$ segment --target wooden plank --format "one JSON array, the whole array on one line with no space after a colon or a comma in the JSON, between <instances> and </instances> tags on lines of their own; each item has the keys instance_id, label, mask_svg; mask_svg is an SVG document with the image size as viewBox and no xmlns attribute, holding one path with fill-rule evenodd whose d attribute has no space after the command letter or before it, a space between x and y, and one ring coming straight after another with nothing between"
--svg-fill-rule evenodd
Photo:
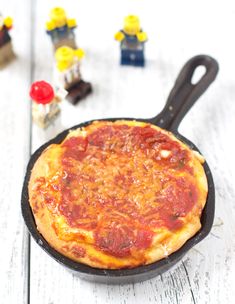
<instances>
[{"instance_id":1,"label":"wooden plank","mask_svg":"<svg viewBox=\"0 0 235 304\"><path fill-rule=\"evenodd\" d=\"M17 58L10 64L0 71L0 140L1 144L0 155L1 162L0 171L1 180L0 203L0 212L1 216L0 227L0 242L1 246L0 261L0 293L1 303L27 303L27 286L28 282L27 278L28 264L28 235L21 214L20 202L22 182L25 173L25 169L30 153L29 145L30 139L30 105L27 91L30 83L30 33L28 30L30 27L30 0L21 1L21 6L16 6L15 1L10 0L1 4L1 13L5 16L9 15L13 17L14 21L14 25L11 34L15 51Z\"/></svg>"},{"instance_id":2,"label":"wooden plank","mask_svg":"<svg viewBox=\"0 0 235 304\"><path fill-rule=\"evenodd\" d=\"M194 248L170 271L149 281L132 285L120 286L111 286L95 284L83 281L68 272L46 255L39 247L32 243L31 260L31 302L35 304L40 303L125 303L206 303L234 303L234 293L232 285L234 278L235 225L234 204L234 191L231 183L235 178L233 170L235 163L233 156L234 144L230 139L235 128L234 117L235 105L233 101L235 96L230 68L231 62L235 52L235 44L231 41L234 4L226 8L213 1L213 14L210 14L212 2L199 0L193 8L186 0L179 2L165 1L156 7L155 1L119 1L115 3L103 0L97 1L82 0L78 2L70 1L60 1L60 5L64 5L71 17L76 17L78 21L77 38L80 47L84 48L87 55L82 66L83 77L94 84L94 94L75 107L64 102L61 118L45 132L33 127L33 150L62 130L85 120L104 117L151 117L160 111L178 72L184 62L193 55L203 52L214 55L222 65L221 76L216 83L195 106L185 119L180 130L184 135L192 140L204 153L214 174L216 185L217 207L215 225L209 237ZM126 68L118 66L119 46L113 39L113 34L120 28L123 16L131 12L138 14L150 38L146 48L147 65L145 69ZM49 10L56 1L38 1L36 9L35 53L36 59L35 79L52 80L53 59L49 41L43 31L45 21ZM225 57L223 48L218 47L218 40L223 45L230 45ZM224 22L217 22L224 13L228 16Z\"/></svg>"}]
</instances>

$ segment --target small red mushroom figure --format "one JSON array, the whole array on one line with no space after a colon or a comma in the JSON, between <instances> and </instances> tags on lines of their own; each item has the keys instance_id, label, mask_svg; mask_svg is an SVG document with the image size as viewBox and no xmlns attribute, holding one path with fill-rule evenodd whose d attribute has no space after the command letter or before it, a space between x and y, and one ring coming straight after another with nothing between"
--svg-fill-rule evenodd
<instances>
[{"instance_id":1,"label":"small red mushroom figure","mask_svg":"<svg viewBox=\"0 0 235 304\"><path fill-rule=\"evenodd\" d=\"M65 97L67 95L67 91L63 89L59 89L55 94L53 87L48 83L44 81L37 81L32 84L30 90L30 96L32 99L33 104L32 105L32 112L33 120L39 127L43 128L47 128L51 122L55 119L60 112L60 109L58 103L62 101Z\"/></svg>"}]
</instances>

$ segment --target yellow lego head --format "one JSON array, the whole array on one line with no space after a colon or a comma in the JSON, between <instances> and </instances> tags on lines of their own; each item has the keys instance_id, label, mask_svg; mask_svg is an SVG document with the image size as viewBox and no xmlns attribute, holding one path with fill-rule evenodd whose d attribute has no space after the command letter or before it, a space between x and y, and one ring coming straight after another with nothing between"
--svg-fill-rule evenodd
<instances>
[{"instance_id":1,"label":"yellow lego head","mask_svg":"<svg viewBox=\"0 0 235 304\"><path fill-rule=\"evenodd\" d=\"M53 8L50 12L50 18L52 22L53 22L56 27L61 27L65 25L66 25L67 21L66 13L64 9L60 7L57 7Z\"/></svg>"},{"instance_id":2,"label":"yellow lego head","mask_svg":"<svg viewBox=\"0 0 235 304\"><path fill-rule=\"evenodd\" d=\"M66 46L62 46L57 49L55 53L55 57L57 66L57 68L61 71L65 70L72 66L74 61L74 50L71 48Z\"/></svg>"},{"instance_id":3,"label":"yellow lego head","mask_svg":"<svg viewBox=\"0 0 235 304\"><path fill-rule=\"evenodd\" d=\"M1 29L5 26L4 25L8 28L11 28L13 23L13 19L10 17L9 16L5 18L3 18L3 17L0 13L0 30L3 30Z\"/></svg>"},{"instance_id":4,"label":"yellow lego head","mask_svg":"<svg viewBox=\"0 0 235 304\"><path fill-rule=\"evenodd\" d=\"M125 16L124 23L124 27L123 29L126 34L131 35L135 35L139 32L141 28L140 27L140 22L138 17L134 15L130 15L126 17Z\"/></svg>"},{"instance_id":5,"label":"yellow lego head","mask_svg":"<svg viewBox=\"0 0 235 304\"><path fill-rule=\"evenodd\" d=\"M63 71L70 68L77 60L82 58L84 55L84 51L81 49L77 49L75 50L71 48L66 46L62 46L57 49L55 54L56 64L59 71Z\"/></svg>"}]
</instances>

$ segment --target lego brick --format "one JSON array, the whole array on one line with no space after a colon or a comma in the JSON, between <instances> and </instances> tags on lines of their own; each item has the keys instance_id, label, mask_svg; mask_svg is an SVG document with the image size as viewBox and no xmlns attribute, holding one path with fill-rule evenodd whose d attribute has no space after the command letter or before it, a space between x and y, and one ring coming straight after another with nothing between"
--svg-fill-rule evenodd
<instances>
[{"instance_id":1,"label":"lego brick","mask_svg":"<svg viewBox=\"0 0 235 304\"><path fill-rule=\"evenodd\" d=\"M74 105L78 103L81 99L85 98L86 96L92 92L92 87L90 83L82 80L79 81L79 82L75 84L71 87L68 90L67 100Z\"/></svg>"},{"instance_id":2,"label":"lego brick","mask_svg":"<svg viewBox=\"0 0 235 304\"><path fill-rule=\"evenodd\" d=\"M9 42L5 44L1 47L0 48L0 68L2 68L6 65L16 57L14 53L11 41L9 41Z\"/></svg>"}]
</instances>

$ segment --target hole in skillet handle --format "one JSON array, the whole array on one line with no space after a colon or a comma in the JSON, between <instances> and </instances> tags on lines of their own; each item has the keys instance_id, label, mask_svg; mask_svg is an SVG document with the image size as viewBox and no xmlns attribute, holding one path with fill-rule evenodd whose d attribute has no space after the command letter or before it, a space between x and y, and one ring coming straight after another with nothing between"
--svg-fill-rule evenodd
<instances>
[{"instance_id":1,"label":"hole in skillet handle","mask_svg":"<svg viewBox=\"0 0 235 304\"><path fill-rule=\"evenodd\" d=\"M193 75L192 76L191 83L192 85L196 85L205 74L206 73L206 69L205 66L200 65L200 66L197 67Z\"/></svg>"},{"instance_id":2,"label":"hole in skillet handle","mask_svg":"<svg viewBox=\"0 0 235 304\"><path fill-rule=\"evenodd\" d=\"M32 156L28 165L23 187L21 201L22 213L26 224L31 235L38 244L55 260L83 279L95 282L111 284L121 284L138 282L150 279L168 270L180 260L186 253L186 252L201 240L209 233L213 222L214 212L214 189L213 180L209 168L206 163L204 166L208 180L209 188L207 203L203 211L202 218L202 228L195 236L190 239L177 251L166 258L151 264L130 269L112 270L98 269L79 263L73 261L62 255L51 247L42 236L37 229L29 202L28 191L28 184L33 166L45 148L53 143L61 143L70 130L90 124L93 121L90 121L73 127L63 132L53 139L38 149ZM164 110L157 116L147 122L159 125L159 121ZM181 140L189 144L195 146L182 136L179 135ZM171 95L175 95L171 92L167 102L171 104L172 100ZM172 123L164 128L171 130ZM172 91L177 90L177 80L176 84ZM173 122L172 115L171 118L168 122ZM117 119L104 119L113 121ZM196 58L201 56L197 56L192 59ZM140 120L141 121L148 121L146 120Z\"/></svg>"},{"instance_id":3,"label":"hole in skillet handle","mask_svg":"<svg viewBox=\"0 0 235 304\"><path fill-rule=\"evenodd\" d=\"M206 90L215 79L219 69L217 61L213 58L207 55L199 55L190 59L184 66L180 72L177 78L174 86L170 93L165 106L161 112L161 113L151 119L150 118L150 122L170 131L177 134L179 125L182 120L186 114L194 104L196 101ZM205 72L198 81L194 84L194 77L195 71L199 68L205 67Z\"/></svg>"}]
</instances>

